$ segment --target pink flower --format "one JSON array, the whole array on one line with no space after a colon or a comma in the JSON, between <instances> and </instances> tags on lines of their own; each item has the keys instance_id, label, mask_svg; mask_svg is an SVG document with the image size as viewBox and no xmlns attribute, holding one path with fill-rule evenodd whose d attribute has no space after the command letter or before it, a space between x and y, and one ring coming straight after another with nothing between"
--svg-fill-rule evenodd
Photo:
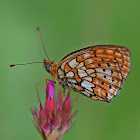
<instances>
[{"instance_id":1,"label":"pink flower","mask_svg":"<svg viewBox=\"0 0 140 140\"><path fill-rule=\"evenodd\" d=\"M71 128L69 125L71 122L73 117L74 117L76 113L75 111L72 115L72 108L74 103L71 103L70 98L70 92L68 93L66 98L65 101L63 101L62 96L61 89L60 92L59 92L56 100L53 99L54 95L54 85L53 83L49 81L46 86L46 99L44 109L42 106L41 102L39 101L40 106L40 110L39 111L35 108L36 109L31 109L32 114L34 118L34 124L36 128L41 135L44 140L58 140L62 138L67 131ZM76 97L76 99L75 102L77 99Z\"/></svg>"}]
</instances>

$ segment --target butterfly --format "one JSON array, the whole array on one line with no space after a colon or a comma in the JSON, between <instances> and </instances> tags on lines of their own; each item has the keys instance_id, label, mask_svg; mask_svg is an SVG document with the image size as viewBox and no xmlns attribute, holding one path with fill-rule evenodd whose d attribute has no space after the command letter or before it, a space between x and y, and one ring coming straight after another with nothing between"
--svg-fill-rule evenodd
<instances>
[{"instance_id":1,"label":"butterfly","mask_svg":"<svg viewBox=\"0 0 140 140\"><path fill-rule=\"evenodd\" d=\"M67 55L58 63L54 61L44 59L44 64L46 71L50 73L51 74L53 78L55 83L62 86L64 90L69 89L75 91L92 99L107 102L111 102L114 97L118 95L121 90L123 85L125 82L130 70L130 57L131 53L126 47L114 45L95 45L97 46L93 46L81 49L73 52Z\"/></svg>"},{"instance_id":2,"label":"butterfly","mask_svg":"<svg viewBox=\"0 0 140 140\"><path fill-rule=\"evenodd\" d=\"M65 89L69 89L75 91L92 99L107 102L111 102L114 97L118 95L121 90L123 85L125 82L130 70L130 60L131 52L126 47L115 45L100 45L92 46L75 51L67 55L58 63L52 60L50 60L47 54L44 43L42 39L39 27L37 25L37 31L41 41L43 47L47 57L47 61L45 58L43 62L46 70L46 71L52 75L53 79L54 80L47 79L59 85L63 88L64 93L65 95ZM19 64L9 65L9 67L12 67L18 65L24 65L36 63L43 63L41 62L31 62L33 63L29 63Z\"/></svg>"}]
</instances>

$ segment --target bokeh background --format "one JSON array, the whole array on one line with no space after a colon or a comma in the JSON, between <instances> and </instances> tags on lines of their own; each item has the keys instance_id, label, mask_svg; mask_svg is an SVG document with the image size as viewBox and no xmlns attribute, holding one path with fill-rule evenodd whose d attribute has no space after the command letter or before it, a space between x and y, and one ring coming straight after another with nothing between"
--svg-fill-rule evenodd
<instances>
[{"instance_id":1,"label":"bokeh background","mask_svg":"<svg viewBox=\"0 0 140 140\"><path fill-rule=\"evenodd\" d=\"M41 137L36 130L32 122L33 117L30 112L30 108L38 105L37 101L36 88L37 83L42 102L45 96L45 78L51 78L49 74L44 70L43 64L38 64L22 66L10 68L7 66L10 64L41 61L46 57L44 52L36 30L36 25L40 26L41 31L49 57L58 62L66 55L71 52L84 47L100 44L114 44L126 46L132 53L131 61L132 65L131 71L121 92L110 104L94 101L81 95L76 104L74 110L78 110L78 114L73 121L73 128L64 136L63 140L125 140L136 140L140 139L140 93L139 89L140 81L140 29L140 0L69 0L33 0L0 0L0 65L1 63L0 72L0 139L5 140L41 140ZM72 100L76 97L78 93L72 92L71 93ZM58 86L56 86L56 94L57 92Z\"/></svg>"}]
</instances>

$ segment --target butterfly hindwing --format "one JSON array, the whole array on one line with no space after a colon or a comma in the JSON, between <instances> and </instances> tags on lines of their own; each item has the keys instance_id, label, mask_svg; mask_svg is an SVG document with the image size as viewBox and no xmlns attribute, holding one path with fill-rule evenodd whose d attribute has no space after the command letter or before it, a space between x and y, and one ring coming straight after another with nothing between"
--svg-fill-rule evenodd
<instances>
[{"instance_id":1,"label":"butterfly hindwing","mask_svg":"<svg viewBox=\"0 0 140 140\"><path fill-rule=\"evenodd\" d=\"M58 77L60 81L64 81L64 78L68 88L78 92L95 100L97 100L109 102L116 96L117 96L121 89L122 89L122 85L123 85L130 70L130 55L131 55L130 51L126 48L121 46L109 45L96 45L98 46L94 46L75 51L69 54L63 58L59 64L58 69Z\"/></svg>"}]
</instances>

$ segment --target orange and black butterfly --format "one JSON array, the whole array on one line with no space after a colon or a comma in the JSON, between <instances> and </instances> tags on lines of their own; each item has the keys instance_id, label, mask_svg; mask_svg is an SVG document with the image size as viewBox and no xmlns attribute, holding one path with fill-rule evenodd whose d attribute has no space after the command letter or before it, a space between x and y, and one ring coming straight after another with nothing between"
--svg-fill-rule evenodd
<instances>
[{"instance_id":1,"label":"orange and black butterfly","mask_svg":"<svg viewBox=\"0 0 140 140\"><path fill-rule=\"evenodd\" d=\"M73 52L67 55L58 63L52 60L45 60L44 58L44 65L46 69L46 71L50 73L51 74L53 78L55 83L62 86L64 90L67 89L73 90L94 100L104 101L107 102L111 102L112 99L119 94L126 79L129 73L130 69L130 58L131 52L126 48L122 46L112 45L95 45L97 46L93 46L81 49ZM39 29L38 27L38 32L40 36L40 34ZM43 40L42 42L43 46L44 46Z\"/></svg>"},{"instance_id":2,"label":"orange and black butterfly","mask_svg":"<svg viewBox=\"0 0 140 140\"><path fill-rule=\"evenodd\" d=\"M51 74L54 79L55 83L60 85L65 89L69 88L67 89L73 90L94 100L98 100L107 102L111 102L111 101L114 97L118 95L129 73L130 69L130 55L131 55L130 51L126 48L122 46L112 45L96 45L98 46L93 46L78 50L71 53L66 56L58 63L51 60L44 60L44 64L47 71L47 72L52 73Z\"/></svg>"}]
</instances>

